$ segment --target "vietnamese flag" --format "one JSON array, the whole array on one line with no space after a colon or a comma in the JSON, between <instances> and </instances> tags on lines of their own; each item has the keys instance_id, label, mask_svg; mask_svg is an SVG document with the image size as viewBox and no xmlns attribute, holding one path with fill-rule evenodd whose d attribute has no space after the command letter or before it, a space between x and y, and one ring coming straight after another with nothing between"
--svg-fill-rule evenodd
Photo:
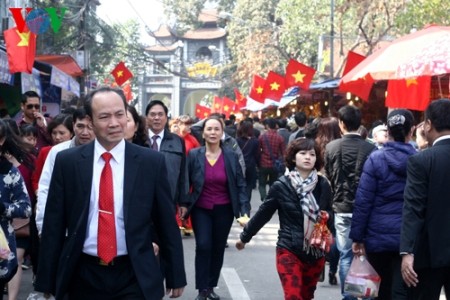
<instances>
[{"instance_id":1,"label":"vietnamese flag","mask_svg":"<svg viewBox=\"0 0 450 300\"><path fill-rule=\"evenodd\" d=\"M316 70L297 61L293 59L290 59L286 68L286 73L285 80L286 88L297 86L305 90L308 90L311 82L315 74Z\"/></svg>"},{"instance_id":2,"label":"vietnamese flag","mask_svg":"<svg viewBox=\"0 0 450 300\"><path fill-rule=\"evenodd\" d=\"M243 96L237 88L235 88L234 91L236 99L235 108L235 112L238 112L239 110L247 105L247 98Z\"/></svg>"},{"instance_id":3,"label":"vietnamese flag","mask_svg":"<svg viewBox=\"0 0 450 300\"><path fill-rule=\"evenodd\" d=\"M265 79L257 75L253 75L252 85L250 90L249 95L252 99L261 103L264 103L265 100L263 96L264 96L264 91Z\"/></svg>"},{"instance_id":4,"label":"vietnamese flag","mask_svg":"<svg viewBox=\"0 0 450 300\"><path fill-rule=\"evenodd\" d=\"M211 109L207 107L203 106L199 104L196 104L196 111L195 113L196 117L200 119L204 119L208 117L211 113Z\"/></svg>"},{"instance_id":5,"label":"vietnamese flag","mask_svg":"<svg viewBox=\"0 0 450 300\"><path fill-rule=\"evenodd\" d=\"M222 102L223 100L223 112L226 116L226 118L229 118L230 114L234 113L235 109L235 104L236 104L234 100L227 98L229 97L223 97Z\"/></svg>"},{"instance_id":6,"label":"vietnamese flag","mask_svg":"<svg viewBox=\"0 0 450 300\"><path fill-rule=\"evenodd\" d=\"M111 73L113 76L116 82L119 86L121 86L129 79L133 77L133 75L130 70L126 67L124 62L120 61L116 67L115 67Z\"/></svg>"},{"instance_id":7,"label":"vietnamese flag","mask_svg":"<svg viewBox=\"0 0 450 300\"><path fill-rule=\"evenodd\" d=\"M125 97L128 103L134 98L132 96L131 83L128 83L124 85L122 89L125 95Z\"/></svg>"},{"instance_id":8,"label":"vietnamese flag","mask_svg":"<svg viewBox=\"0 0 450 300\"><path fill-rule=\"evenodd\" d=\"M214 96L213 100L213 104L211 110L211 112L216 113L223 113L223 99L217 96Z\"/></svg>"},{"instance_id":9,"label":"vietnamese flag","mask_svg":"<svg viewBox=\"0 0 450 300\"><path fill-rule=\"evenodd\" d=\"M385 103L385 107L398 108L404 108L413 110L424 111L427 107L430 101L431 77L429 76L423 76L419 77L397 80L389 80L388 82L387 95Z\"/></svg>"},{"instance_id":10,"label":"vietnamese flag","mask_svg":"<svg viewBox=\"0 0 450 300\"><path fill-rule=\"evenodd\" d=\"M35 57L36 47L36 34L33 33L26 27L22 33L16 27L3 31L6 47L8 59L10 73L25 72L31 74Z\"/></svg>"},{"instance_id":11,"label":"vietnamese flag","mask_svg":"<svg viewBox=\"0 0 450 300\"><path fill-rule=\"evenodd\" d=\"M343 77L349 72L366 58L366 57L355 52L351 51L349 51L347 56L347 60L343 71L342 76Z\"/></svg>"},{"instance_id":12,"label":"vietnamese flag","mask_svg":"<svg viewBox=\"0 0 450 300\"><path fill-rule=\"evenodd\" d=\"M341 81L339 87L339 91L345 92L349 92L357 96L363 100L368 101L370 94L374 81L371 75L369 73L364 76L364 77L357 79L359 80L347 82L345 83Z\"/></svg>"},{"instance_id":13,"label":"vietnamese flag","mask_svg":"<svg viewBox=\"0 0 450 300\"><path fill-rule=\"evenodd\" d=\"M264 87L264 98L268 98L277 101L279 101L282 97L285 91L285 78L276 72L270 71L266 79Z\"/></svg>"}]
</instances>

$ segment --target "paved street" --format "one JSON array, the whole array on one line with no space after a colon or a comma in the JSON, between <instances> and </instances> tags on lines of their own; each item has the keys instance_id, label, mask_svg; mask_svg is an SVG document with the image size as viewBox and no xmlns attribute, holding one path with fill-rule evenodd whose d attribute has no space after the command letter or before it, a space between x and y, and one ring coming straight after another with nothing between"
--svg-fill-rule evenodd
<instances>
[{"instance_id":1,"label":"paved street","mask_svg":"<svg viewBox=\"0 0 450 300\"><path fill-rule=\"evenodd\" d=\"M236 222L233 226L229 239L229 243L230 247L226 249L224 265L218 287L216 290L223 300L279 300L283 299L283 295L280 282L276 271L275 262L275 245L277 237L278 223L278 216L274 215L272 219L254 238L246 247L243 251L237 251L234 245L241 230L240 226ZM188 279L188 285L185 290L184 295L180 299L193 300L196 296L194 270L195 244L195 238L193 237L183 237L186 270ZM340 299L340 290L338 286L329 286L327 275L325 282L319 283L315 295L315 299L324 300L336 300ZM25 300L30 291L32 291L31 278L31 269L24 271L23 284L18 300ZM253 190L252 209L253 213L256 211L260 203L258 191ZM442 295L441 300L446 299ZM163 299L169 299L168 296Z\"/></svg>"}]
</instances>

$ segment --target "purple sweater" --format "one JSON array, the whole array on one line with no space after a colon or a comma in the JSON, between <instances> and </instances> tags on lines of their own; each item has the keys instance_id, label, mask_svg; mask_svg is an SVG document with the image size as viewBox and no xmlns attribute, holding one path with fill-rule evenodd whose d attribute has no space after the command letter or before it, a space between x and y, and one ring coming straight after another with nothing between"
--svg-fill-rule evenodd
<instances>
[{"instance_id":1,"label":"purple sweater","mask_svg":"<svg viewBox=\"0 0 450 300\"><path fill-rule=\"evenodd\" d=\"M195 206L210 210L213 209L214 205L222 205L230 203L230 198L228 194L227 183L227 179L225 167L225 163L223 153L221 153L213 167L209 162L205 156L205 179L203 189L197 202Z\"/></svg>"}]
</instances>

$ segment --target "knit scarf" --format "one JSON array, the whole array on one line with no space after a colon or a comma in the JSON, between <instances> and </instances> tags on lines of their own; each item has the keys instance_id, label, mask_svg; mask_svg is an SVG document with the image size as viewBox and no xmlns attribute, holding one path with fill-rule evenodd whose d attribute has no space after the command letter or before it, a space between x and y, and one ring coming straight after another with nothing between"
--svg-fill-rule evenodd
<instances>
[{"instance_id":1,"label":"knit scarf","mask_svg":"<svg viewBox=\"0 0 450 300\"><path fill-rule=\"evenodd\" d=\"M296 192L298 196L304 217L304 225L303 223L304 237L303 250L307 253L311 253L317 257L320 255L315 248L311 246L311 239L312 233L314 229L314 225L316 224L320 209L313 194L313 191L317 185L318 179L317 171L314 169L305 180L302 179L298 171L295 169L288 174L290 181Z\"/></svg>"}]
</instances>

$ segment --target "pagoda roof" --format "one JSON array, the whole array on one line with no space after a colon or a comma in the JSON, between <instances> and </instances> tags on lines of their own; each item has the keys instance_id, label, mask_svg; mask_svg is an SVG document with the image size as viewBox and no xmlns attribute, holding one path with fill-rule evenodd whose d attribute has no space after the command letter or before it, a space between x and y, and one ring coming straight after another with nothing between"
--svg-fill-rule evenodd
<instances>
[{"instance_id":1,"label":"pagoda roof","mask_svg":"<svg viewBox=\"0 0 450 300\"><path fill-rule=\"evenodd\" d=\"M171 30L168 25L162 23L156 31L153 31L153 36L156 38L172 37L173 36Z\"/></svg>"},{"instance_id":2,"label":"pagoda roof","mask_svg":"<svg viewBox=\"0 0 450 300\"><path fill-rule=\"evenodd\" d=\"M224 37L226 34L226 30L222 28L199 28L199 29L187 31L182 37L184 39L199 40L203 40L216 39Z\"/></svg>"},{"instance_id":3,"label":"pagoda roof","mask_svg":"<svg viewBox=\"0 0 450 300\"><path fill-rule=\"evenodd\" d=\"M219 19L217 9L203 9L200 13L198 17L198 21L205 23L217 23Z\"/></svg>"},{"instance_id":4,"label":"pagoda roof","mask_svg":"<svg viewBox=\"0 0 450 300\"><path fill-rule=\"evenodd\" d=\"M170 45L161 45L161 44L150 46L145 49L146 51L155 52L172 52L177 49L178 45L178 43L176 42Z\"/></svg>"}]
</instances>

